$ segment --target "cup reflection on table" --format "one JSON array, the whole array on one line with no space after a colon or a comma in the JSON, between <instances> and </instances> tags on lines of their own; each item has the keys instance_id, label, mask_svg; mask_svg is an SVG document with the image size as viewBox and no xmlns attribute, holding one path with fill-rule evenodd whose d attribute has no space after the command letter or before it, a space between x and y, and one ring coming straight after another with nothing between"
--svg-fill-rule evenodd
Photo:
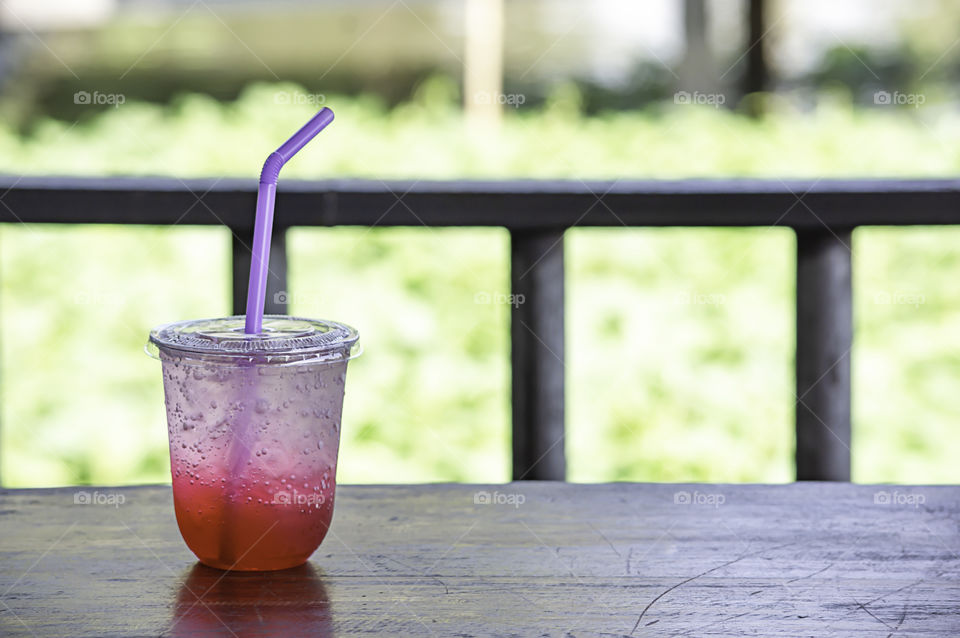
<instances>
[{"instance_id":1,"label":"cup reflection on table","mask_svg":"<svg viewBox=\"0 0 960 638\"><path fill-rule=\"evenodd\" d=\"M332 611L320 573L309 563L285 570L269 572L226 572L197 563L187 574L176 598L170 627L165 635L174 636L227 636L231 637L266 636L274 637L333 636Z\"/></svg>"}]
</instances>

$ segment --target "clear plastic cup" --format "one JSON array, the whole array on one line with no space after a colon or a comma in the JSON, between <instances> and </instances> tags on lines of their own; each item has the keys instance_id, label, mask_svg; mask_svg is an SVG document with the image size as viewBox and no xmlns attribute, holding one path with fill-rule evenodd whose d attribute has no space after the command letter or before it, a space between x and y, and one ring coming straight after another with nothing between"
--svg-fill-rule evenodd
<instances>
[{"instance_id":1,"label":"clear plastic cup","mask_svg":"<svg viewBox=\"0 0 960 638\"><path fill-rule=\"evenodd\" d=\"M161 360L168 425L175 514L184 541L203 564L222 569L271 570L288 568L305 563L326 535L332 518L345 377L348 360L359 354L355 329L340 323L283 316L265 316L261 335L245 335L243 316L179 322L158 327L150 333L147 352Z\"/></svg>"}]
</instances>

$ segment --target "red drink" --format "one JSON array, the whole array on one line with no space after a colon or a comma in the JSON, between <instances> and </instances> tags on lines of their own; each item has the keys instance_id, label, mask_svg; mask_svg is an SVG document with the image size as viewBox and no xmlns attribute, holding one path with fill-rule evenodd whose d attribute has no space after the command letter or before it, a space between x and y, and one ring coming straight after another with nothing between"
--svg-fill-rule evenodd
<instances>
[{"instance_id":1,"label":"red drink","mask_svg":"<svg viewBox=\"0 0 960 638\"><path fill-rule=\"evenodd\" d=\"M346 358L252 357L248 346L242 356L225 355L220 351L198 357L160 346L167 411L176 518L184 540L202 563L225 570L279 570L304 563L324 539L332 519ZM286 328L296 320L267 318L266 331L273 323ZM224 340L222 323L236 320L210 320L220 332L212 333ZM281 337L275 324L270 336L275 348Z\"/></svg>"},{"instance_id":2,"label":"red drink","mask_svg":"<svg viewBox=\"0 0 960 638\"><path fill-rule=\"evenodd\" d=\"M281 569L305 562L325 537L333 514L334 483L315 475L295 484L288 492L285 484L267 485L262 482L241 486L239 491L231 493L225 486L191 484L183 470L174 469L174 488L176 517L183 539L202 563L222 569L259 570ZM210 531L227 528L224 533L216 534Z\"/></svg>"}]
</instances>

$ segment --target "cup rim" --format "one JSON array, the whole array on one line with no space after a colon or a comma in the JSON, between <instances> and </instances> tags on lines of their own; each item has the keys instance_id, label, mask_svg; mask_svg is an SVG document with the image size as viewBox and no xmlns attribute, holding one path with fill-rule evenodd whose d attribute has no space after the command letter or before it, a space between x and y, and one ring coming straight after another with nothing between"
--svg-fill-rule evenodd
<instances>
[{"instance_id":1,"label":"cup rim","mask_svg":"<svg viewBox=\"0 0 960 638\"><path fill-rule=\"evenodd\" d=\"M257 335L248 335L242 332L244 318L241 314L228 317L177 321L160 325L151 330L144 348L147 355L157 360L173 360L187 364L206 365L210 364L275 366L332 363L353 359L362 353L357 330L340 322L285 315L264 315L264 332Z\"/></svg>"}]
</instances>

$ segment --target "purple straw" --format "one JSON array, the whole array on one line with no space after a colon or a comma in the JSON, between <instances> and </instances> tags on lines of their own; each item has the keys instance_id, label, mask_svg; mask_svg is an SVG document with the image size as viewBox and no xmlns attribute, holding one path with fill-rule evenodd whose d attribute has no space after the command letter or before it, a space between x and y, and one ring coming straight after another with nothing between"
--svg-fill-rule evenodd
<instances>
[{"instance_id":1,"label":"purple straw","mask_svg":"<svg viewBox=\"0 0 960 638\"><path fill-rule=\"evenodd\" d=\"M274 152L270 154L264 163L259 182L251 265L249 278L245 325L245 334L261 334L270 250L276 189L279 172L283 165L335 118L331 109L323 108L309 121ZM234 498L238 498L239 491L236 487L244 467L248 464L252 447L255 437L249 411L237 417L228 463L231 498L226 503L218 553L221 562L234 565L249 548L236 547L234 535L230 531L236 520ZM251 366L244 370L238 400L253 402L257 387L256 369Z\"/></svg>"},{"instance_id":2,"label":"purple straw","mask_svg":"<svg viewBox=\"0 0 960 638\"><path fill-rule=\"evenodd\" d=\"M334 111L325 107L320 111L267 158L263 166L259 182L251 265L249 277L245 324L245 334L261 334L267 280L276 189L280 168L334 119Z\"/></svg>"}]
</instances>

